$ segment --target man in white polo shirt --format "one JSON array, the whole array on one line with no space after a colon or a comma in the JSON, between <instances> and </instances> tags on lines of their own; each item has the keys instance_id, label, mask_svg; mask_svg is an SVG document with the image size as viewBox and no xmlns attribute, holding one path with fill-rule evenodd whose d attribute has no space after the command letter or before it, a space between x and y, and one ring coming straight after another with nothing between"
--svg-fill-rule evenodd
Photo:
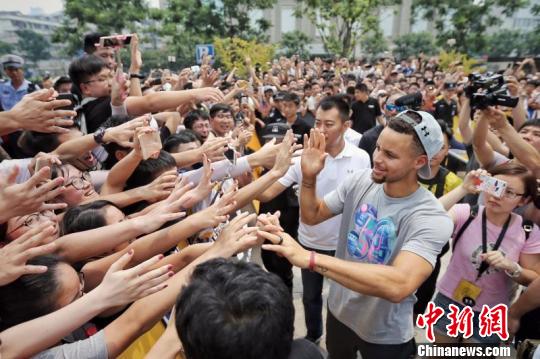
<instances>
[{"instance_id":1,"label":"man in white polo shirt","mask_svg":"<svg viewBox=\"0 0 540 359\"><path fill-rule=\"evenodd\" d=\"M324 168L317 176L317 195L322 197L334 190L345 177L360 170L370 168L370 162L369 155L363 150L344 140L345 131L349 128L349 117L350 109L348 103L338 96L331 96L323 99L317 108L315 126L325 135L327 155ZM302 268L303 300L307 332L306 339L318 343L322 335L323 328L322 317L322 295L323 275ZM319 253L333 256L336 248L339 235L338 230L341 220L339 215L312 227L300 221L298 232L298 241L309 250L313 250ZM300 158L296 158L294 163L285 175L256 198L264 202L273 199L289 187L302 182L302 173L300 165Z\"/></svg>"}]
</instances>

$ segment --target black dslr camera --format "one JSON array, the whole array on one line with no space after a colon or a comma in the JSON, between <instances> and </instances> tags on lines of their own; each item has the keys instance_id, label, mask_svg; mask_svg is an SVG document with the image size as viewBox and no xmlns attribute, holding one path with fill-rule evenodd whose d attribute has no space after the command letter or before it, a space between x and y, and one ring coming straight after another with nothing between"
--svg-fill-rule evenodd
<instances>
[{"instance_id":1,"label":"black dslr camera","mask_svg":"<svg viewBox=\"0 0 540 359\"><path fill-rule=\"evenodd\" d=\"M423 100L421 91L416 93L410 94L402 96L395 100L395 104L398 108L398 111L403 111L407 109L411 109L416 111L420 110Z\"/></svg>"},{"instance_id":2,"label":"black dslr camera","mask_svg":"<svg viewBox=\"0 0 540 359\"><path fill-rule=\"evenodd\" d=\"M471 108L481 110L485 109L489 106L493 106L497 105L513 108L517 106L519 99L518 97L513 97L508 94L503 75L499 74L488 74L485 76L475 73L470 76L470 85L465 88L465 93L470 100Z\"/></svg>"}]
</instances>

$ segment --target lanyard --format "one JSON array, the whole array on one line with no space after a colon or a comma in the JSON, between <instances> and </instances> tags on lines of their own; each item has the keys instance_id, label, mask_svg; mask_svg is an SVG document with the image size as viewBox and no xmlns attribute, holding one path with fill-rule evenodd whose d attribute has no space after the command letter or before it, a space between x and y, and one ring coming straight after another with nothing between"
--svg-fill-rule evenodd
<instances>
[{"instance_id":1,"label":"lanyard","mask_svg":"<svg viewBox=\"0 0 540 359\"><path fill-rule=\"evenodd\" d=\"M482 253L487 253L487 228L486 210L484 209L482 216ZM511 219L511 215L509 215L501 230L493 248L494 251L498 250L503 240L509 225ZM478 280L487 269L489 266L487 262L483 261L478 269L478 274L476 280Z\"/></svg>"}]
</instances>

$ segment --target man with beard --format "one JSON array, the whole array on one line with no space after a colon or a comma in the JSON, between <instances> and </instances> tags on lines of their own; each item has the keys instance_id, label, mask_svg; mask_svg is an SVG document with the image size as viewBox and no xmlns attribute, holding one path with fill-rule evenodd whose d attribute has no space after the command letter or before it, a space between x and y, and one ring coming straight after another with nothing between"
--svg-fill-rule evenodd
<instances>
[{"instance_id":1,"label":"man with beard","mask_svg":"<svg viewBox=\"0 0 540 359\"><path fill-rule=\"evenodd\" d=\"M326 345L331 359L355 359L359 350L364 359L379 358L409 358L415 355L414 331L412 318L415 291L428 277L433 269L438 253L451 236L453 225L443 208L429 191L418 184L417 173L429 178L431 158L443 147L443 137L440 127L430 114L408 110L391 119L377 140L373 170L361 170L345 178L335 190L321 199L316 196L316 176L324 168L325 152L325 137L316 129L312 130L310 140L305 142L301 163L303 177L300 197L302 222L314 225L342 213L339 237L335 258L304 249L285 233L276 231L272 234L259 232L274 244L262 246L284 256L294 265L312 270L332 279L328 303Z\"/></svg>"}]
</instances>

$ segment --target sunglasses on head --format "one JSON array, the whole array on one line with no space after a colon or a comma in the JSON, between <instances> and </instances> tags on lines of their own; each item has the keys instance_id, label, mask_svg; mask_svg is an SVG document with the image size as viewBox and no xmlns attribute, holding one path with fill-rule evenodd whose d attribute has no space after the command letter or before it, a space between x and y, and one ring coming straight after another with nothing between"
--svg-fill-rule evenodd
<instances>
[{"instance_id":1,"label":"sunglasses on head","mask_svg":"<svg viewBox=\"0 0 540 359\"><path fill-rule=\"evenodd\" d=\"M406 107L402 106L398 106L394 104L386 104L386 109L389 111L395 111L400 112L406 110Z\"/></svg>"}]
</instances>

